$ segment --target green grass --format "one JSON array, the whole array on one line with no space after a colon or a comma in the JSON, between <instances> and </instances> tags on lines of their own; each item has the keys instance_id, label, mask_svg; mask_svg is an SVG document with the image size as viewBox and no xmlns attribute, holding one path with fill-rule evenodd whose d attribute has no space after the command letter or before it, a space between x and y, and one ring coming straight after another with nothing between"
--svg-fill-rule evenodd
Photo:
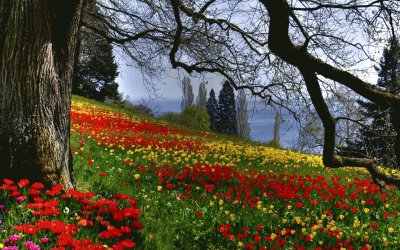
<instances>
[{"instance_id":1,"label":"green grass","mask_svg":"<svg viewBox=\"0 0 400 250\"><path fill-rule=\"evenodd\" d=\"M188 135L152 136L154 140L163 142L174 139L199 141L204 144L214 146L200 152L184 150L174 156L174 148L163 151L162 147L145 147L134 143L122 149L120 144L106 145L99 145L99 138L89 138L73 132L71 142L74 153L74 168L77 185L80 190L89 190L108 198L117 193L126 193L136 198L142 211L140 219L144 226L137 241L139 249L229 249L244 248L246 243L255 245L256 249L262 246L275 246L279 240L272 235L278 235L282 229L289 228L296 233L288 235L285 243L282 248L289 249L295 246L307 246L313 249L317 247L344 247L353 246L357 249L370 246L378 249L387 245L387 249L396 249L399 242L398 235L400 222L397 214L390 214L400 208L397 202L400 194L396 191L388 192L390 197L382 202L382 194L371 184L362 180L370 178L366 172L347 169L328 169L321 166L317 156L307 155L301 153L268 148L263 145L213 133L207 138L198 135L199 131L159 121L153 118L143 117L117 107L91 101L78 97L74 97L74 103L79 103L126 115L126 119L162 124L170 128L182 129L188 131ZM118 134L111 129L103 132L105 137L121 137L138 136L134 131L129 134ZM278 184L299 197L291 198L279 197L286 193L273 186ZM179 174L185 173L185 167L191 167L191 175L179 180ZM224 228L228 223L231 231L226 239L223 234ZM195 174L193 170L202 171L200 165L209 172ZM262 236L260 243L255 239L256 235ZM271 242L266 240L266 236L274 238ZM160 175L165 175L164 180L160 183ZM208 185L214 185L212 190L207 190ZM79 144L83 139L85 143L83 147ZM337 208L342 205L351 209ZM87 163L89 158L93 160L92 164ZM316 225L323 230L314 230ZM344 192L334 193L342 188ZM217 175L212 171L222 171ZM329 231L339 235L329 235ZM226 165L232 165L228 168L222 168ZM372 228L375 224L379 224L377 228ZM100 178L99 173L106 173ZM242 227L249 227L248 232ZM338 240L343 245L337 246ZM263 229L257 230L258 225ZM312 235L312 242L308 239ZM312 190L306 191L309 186Z\"/></svg>"}]
</instances>

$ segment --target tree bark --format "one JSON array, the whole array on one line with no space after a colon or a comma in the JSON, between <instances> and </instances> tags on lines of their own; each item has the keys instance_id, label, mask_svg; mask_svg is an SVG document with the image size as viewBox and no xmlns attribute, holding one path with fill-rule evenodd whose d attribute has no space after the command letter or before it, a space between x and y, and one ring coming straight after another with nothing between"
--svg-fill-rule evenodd
<instances>
[{"instance_id":1,"label":"tree bark","mask_svg":"<svg viewBox=\"0 0 400 250\"><path fill-rule=\"evenodd\" d=\"M396 166L399 170L400 168L400 106L393 105L392 111L390 116L391 122L391 123L396 134L394 140L394 148L397 166Z\"/></svg>"},{"instance_id":2,"label":"tree bark","mask_svg":"<svg viewBox=\"0 0 400 250\"><path fill-rule=\"evenodd\" d=\"M17 180L23 178L27 178L33 181L40 181L48 185L60 183L66 188L72 188L74 184L72 173L72 161L70 149L70 110L72 78L76 40L81 13L82 0L1 0L0 5L0 160L0 178L9 178Z\"/></svg>"},{"instance_id":3,"label":"tree bark","mask_svg":"<svg viewBox=\"0 0 400 250\"><path fill-rule=\"evenodd\" d=\"M271 51L278 56L284 61L297 67L309 68L314 72L339 83L349 88L360 95L383 108L387 108L393 105L400 105L400 96L395 95L388 92L383 91L376 87L362 80L356 76L348 72L335 67L315 57L307 51L307 47L294 45L289 36L289 19L291 11L289 6L286 0L258 0L264 5L268 12L270 19L270 23L268 37L268 45Z\"/></svg>"},{"instance_id":4,"label":"tree bark","mask_svg":"<svg viewBox=\"0 0 400 250\"><path fill-rule=\"evenodd\" d=\"M267 10L270 17L270 23L268 37L268 44L271 51L285 61L297 67L300 71L303 77L312 102L324 126L324 135L323 162L325 166L336 168L348 166L357 167L365 167L371 174L375 182L380 185L380 181L395 185L400 188L400 178L395 176L388 176L377 171L377 165L373 160L366 158L343 157L335 155L335 120L332 116L327 105L324 100L318 81L317 74L318 74L335 81L347 87L383 108L394 108L396 115L400 110L400 97L372 86L353 75L347 72L332 66L307 52L307 47L294 45L289 36L289 19L291 12L286 0L260 0ZM396 142L396 156L400 156L400 119L393 119L393 124L397 133Z\"/></svg>"}]
</instances>

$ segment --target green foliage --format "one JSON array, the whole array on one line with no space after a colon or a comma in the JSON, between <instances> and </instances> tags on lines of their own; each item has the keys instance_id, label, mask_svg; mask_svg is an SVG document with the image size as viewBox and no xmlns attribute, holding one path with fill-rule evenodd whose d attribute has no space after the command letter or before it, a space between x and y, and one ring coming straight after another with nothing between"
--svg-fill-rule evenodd
<instances>
[{"instance_id":1,"label":"green foliage","mask_svg":"<svg viewBox=\"0 0 400 250\"><path fill-rule=\"evenodd\" d=\"M399 218L394 211L399 211L399 194L397 190L383 194L367 179L371 176L358 170L322 168L320 157L243 143L234 142L229 135L207 137L205 133L189 135L187 130L182 130L182 134L165 136L153 131L146 131L142 134L134 131L118 136L127 139L131 136L134 143L127 147L123 139L109 145L109 139L115 138L116 131L109 127L99 136L88 137L77 132L72 133L71 146L74 158L75 175L79 189L93 191L103 197L110 197L115 193L128 194L135 198L142 212L139 218L144 227L134 239L137 243L136 249L244 249L246 243L254 244L254 249L273 248L277 242L287 242L279 249L295 249L299 245L298 249L315 249L347 243L357 249L387 245L387 249L398 249ZM191 150L186 148L180 150L166 142L179 141L179 145L189 145L194 142L212 146ZM89 101L89 105L97 105L108 110L124 114L126 110L118 110L113 106ZM131 117L126 119L141 123L148 128L150 119ZM313 235L317 231L313 240L307 241L305 236ZM72 211L69 221L77 221ZM261 237L259 242L255 242L256 236ZM266 240L273 235L276 240ZM15 212L22 210L15 205ZM76 128L86 124L80 122ZM176 128L169 125L166 130ZM233 166L225 167L229 162Z\"/></svg>"},{"instance_id":2,"label":"green foliage","mask_svg":"<svg viewBox=\"0 0 400 250\"><path fill-rule=\"evenodd\" d=\"M393 94L400 94L400 82L399 84L400 78L400 50L397 38L392 38L389 42L389 47L385 47L382 57L379 64L378 73L378 80L377 84L384 89L389 92Z\"/></svg>"},{"instance_id":3,"label":"green foliage","mask_svg":"<svg viewBox=\"0 0 400 250\"><path fill-rule=\"evenodd\" d=\"M132 103L128 100L124 100L122 104L122 107L129 110L133 112L133 113L140 114L151 117L154 117L154 113L152 109L147 105L143 104L144 103L136 105Z\"/></svg>"},{"instance_id":4,"label":"green foliage","mask_svg":"<svg viewBox=\"0 0 400 250\"><path fill-rule=\"evenodd\" d=\"M361 128L358 133L359 136L353 141L348 141L346 147L339 149L339 154L349 156L366 156L375 158L379 164L389 167L395 167L400 164L400 159L396 159L395 146L395 132L393 126L394 111L391 109L382 110L379 106L371 102L360 100L357 101L364 116L368 118L367 126ZM385 48L378 69L378 80L377 85L383 89L393 94L400 94L400 51L397 39L396 38L392 38L389 43L389 48Z\"/></svg>"},{"instance_id":5,"label":"green foliage","mask_svg":"<svg viewBox=\"0 0 400 250\"><path fill-rule=\"evenodd\" d=\"M210 118L207 111L203 106L195 105L196 106L187 107L182 113L182 117L185 122L185 125L194 128L201 130L205 130L209 129L210 125Z\"/></svg>"},{"instance_id":6,"label":"green foliage","mask_svg":"<svg viewBox=\"0 0 400 250\"><path fill-rule=\"evenodd\" d=\"M171 123L177 124L181 124L180 125L184 124L184 122L182 118L182 115L179 113L169 112L167 112L157 117L160 119Z\"/></svg>"},{"instance_id":7,"label":"green foliage","mask_svg":"<svg viewBox=\"0 0 400 250\"><path fill-rule=\"evenodd\" d=\"M215 130L217 129L218 117L218 103L216 99L215 93L213 89L211 89L206 105L208 114L209 114L210 120L210 128L211 130Z\"/></svg>"},{"instance_id":8,"label":"green foliage","mask_svg":"<svg viewBox=\"0 0 400 250\"><path fill-rule=\"evenodd\" d=\"M217 124L217 131L231 135L237 135L238 133L237 123L236 116L236 109L234 92L232 87L227 80L225 81L219 95L218 108L218 116L219 118Z\"/></svg>"},{"instance_id":9,"label":"green foliage","mask_svg":"<svg viewBox=\"0 0 400 250\"><path fill-rule=\"evenodd\" d=\"M162 114L159 118L166 121L177 124L200 130L208 130L210 127L210 117L205 108L197 105L185 108L183 112L181 113L177 113L169 112Z\"/></svg>"},{"instance_id":10,"label":"green foliage","mask_svg":"<svg viewBox=\"0 0 400 250\"><path fill-rule=\"evenodd\" d=\"M79 52L75 66L73 80L72 93L100 101L104 101L108 98L109 99L121 101L121 96L118 90L118 84L115 80L119 73L117 72L118 67L113 56L112 45L103 38L84 28L81 28L80 33L80 39L78 43L78 50ZM97 26L101 29L105 29L98 21L93 24Z\"/></svg>"}]
</instances>

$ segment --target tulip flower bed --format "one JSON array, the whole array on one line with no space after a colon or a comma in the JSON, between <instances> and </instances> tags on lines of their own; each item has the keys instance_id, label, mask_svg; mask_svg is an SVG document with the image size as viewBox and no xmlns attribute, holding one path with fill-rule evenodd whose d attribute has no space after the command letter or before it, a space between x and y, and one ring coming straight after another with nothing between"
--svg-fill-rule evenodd
<instances>
[{"instance_id":1,"label":"tulip flower bed","mask_svg":"<svg viewBox=\"0 0 400 250\"><path fill-rule=\"evenodd\" d=\"M2 185L3 197L0 215L3 226L1 247L17 247L24 249L162 249L397 249L399 245L399 192L392 187L381 190L374 184L367 173L350 169L329 169L322 166L321 157L286 150L274 149L261 145L200 131L193 131L129 113L114 107L74 97L71 118L71 146L74 157L74 168L78 191L74 190L62 191L58 185L47 191L34 183L12 183L7 181Z\"/></svg>"},{"instance_id":2,"label":"tulip flower bed","mask_svg":"<svg viewBox=\"0 0 400 250\"><path fill-rule=\"evenodd\" d=\"M127 114L118 110L80 99L74 103L72 118L72 146L75 157L75 170L82 176L80 187L90 182L90 187L105 193L123 192L136 198L143 213L140 217L144 227L140 232L141 240L137 247L147 249L347 249L397 248L399 241L398 192L389 187L382 192L365 172L348 168L335 170L322 167L321 157L271 148L236 140L222 139L216 135L177 128L159 121Z\"/></svg>"},{"instance_id":3,"label":"tulip flower bed","mask_svg":"<svg viewBox=\"0 0 400 250\"><path fill-rule=\"evenodd\" d=\"M132 239L136 238L137 231L143 227L138 219L141 212L137 206L137 201L128 195L116 194L112 198L108 199L97 197L91 192L80 192L76 190L64 191L61 185L56 185L47 190L42 183L29 183L29 180L22 180L16 183L5 178L1 186L3 202L0 208L0 216L3 229L1 235L0 249L28 249L32 250L45 249L105 249L109 246L115 249L133 248L136 244Z\"/></svg>"}]
</instances>

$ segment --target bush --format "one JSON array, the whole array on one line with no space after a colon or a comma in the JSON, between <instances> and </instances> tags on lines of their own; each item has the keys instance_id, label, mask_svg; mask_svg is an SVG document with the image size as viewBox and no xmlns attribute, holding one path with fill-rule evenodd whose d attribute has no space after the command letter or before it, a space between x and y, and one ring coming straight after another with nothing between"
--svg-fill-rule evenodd
<instances>
[{"instance_id":1,"label":"bush","mask_svg":"<svg viewBox=\"0 0 400 250\"><path fill-rule=\"evenodd\" d=\"M149 116L154 117L154 113L152 109L149 107L143 104L139 104L139 105L134 106L134 110L137 114L138 113Z\"/></svg>"},{"instance_id":2,"label":"bush","mask_svg":"<svg viewBox=\"0 0 400 250\"><path fill-rule=\"evenodd\" d=\"M183 120L184 120L187 126L201 130L208 130L210 127L210 118L206 109L207 108L197 105L185 108L183 112L182 113Z\"/></svg>"},{"instance_id":3,"label":"bush","mask_svg":"<svg viewBox=\"0 0 400 250\"><path fill-rule=\"evenodd\" d=\"M166 121L181 125L187 126L195 129L204 130L208 130L210 127L210 118L206 108L197 105L185 108L183 112L181 113L177 113L169 112L162 114L159 118Z\"/></svg>"},{"instance_id":4,"label":"bush","mask_svg":"<svg viewBox=\"0 0 400 250\"><path fill-rule=\"evenodd\" d=\"M159 116L158 118L165 121L177 124L183 125L186 122L183 119L181 114L180 113L168 112Z\"/></svg>"},{"instance_id":5,"label":"bush","mask_svg":"<svg viewBox=\"0 0 400 250\"><path fill-rule=\"evenodd\" d=\"M148 106L144 104L139 104L137 105L133 104L129 101L124 101L123 106L125 108L135 113L142 114L147 116L154 117L154 113L152 109Z\"/></svg>"}]
</instances>

